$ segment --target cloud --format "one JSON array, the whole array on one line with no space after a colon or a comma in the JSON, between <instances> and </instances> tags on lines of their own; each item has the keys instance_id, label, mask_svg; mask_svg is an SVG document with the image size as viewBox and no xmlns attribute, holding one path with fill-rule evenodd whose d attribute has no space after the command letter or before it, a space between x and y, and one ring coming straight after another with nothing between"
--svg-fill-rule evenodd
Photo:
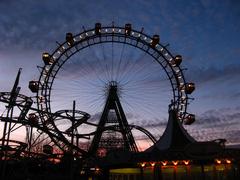
<instances>
[{"instance_id":1,"label":"cloud","mask_svg":"<svg viewBox=\"0 0 240 180\"><path fill-rule=\"evenodd\" d=\"M197 66L193 67L188 71L185 74L187 81L191 81L195 83L196 89L193 94L196 99L202 106L201 108L207 107L211 105L216 108L220 108L220 106L225 107L231 107L236 104L238 104L237 101L239 101L240 95L239 81L240 75L239 71L240 69L240 64L236 64L224 65L223 63L221 67L217 66L207 66L202 68ZM196 112L198 108L197 107Z\"/></svg>"},{"instance_id":2,"label":"cloud","mask_svg":"<svg viewBox=\"0 0 240 180\"><path fill-rule=\"evenodd\" d=\"M198 116L197 117L196 121L193 125L189 126L185 126L191 135L197 139L202 141L211 140L222 138L227 139L227 143L229 144L236 143L240 143L240 127L239 122L240 118L239 107L235 107L237 108L227 108L215 109L207 111Z\"/></svg>"},{"instance_id":3,"label":"cloud","mask_svg":"<svg viewBox=\"0 0 240 180\"><path fill-rule=\"evenodd\" d=\"M215 82L219 80L223 81L221 82L232 80L236 80L236 78L239 78L240 74L239 75L240 64L229 64L231 65L221 66L223 67L214 66L198 67L191 67L190 71L192 72L186 74L191 75L191 79L198 84L206 83L211 82Z\"/></svg>"},{"instance_id":4,"label":"cloud","mask_svg":"<svg viewBox=\"0 0 240 180\"><path fill-rule=\"evenodd\" d=\"M116 20L116 23L127 23L122 21L134 20L133 16L140 16L136 19L146 21L142 18L142 14L149 20L151 16L147 15L147 12L142 11L139 13L135 14L135 12L140 12L139 9L144 8L143 4L147 4L142 0L135 4L131 4L132 8L137 10L130 11L130 6L124 6L124 3L128 4L127 1L111 3L107 1L96 2L72 1L67 2L63 0L55 1L43 1L39 2L23 0L24 1L1 2L0 7L1 12L0 23L0 33L2 36L2 41L0 44L1 49L11 46L14 46L19 48L40 49L44 49L48 43L52 48L56 40L62 41L66 32L70 32L77 33L84 30L82 28L83 24L87 28L93 27L95 22L99 21L105 24L110 25L112 21ZM121 19L118 18L121 13Z\"/></svg>"}]
</instances>

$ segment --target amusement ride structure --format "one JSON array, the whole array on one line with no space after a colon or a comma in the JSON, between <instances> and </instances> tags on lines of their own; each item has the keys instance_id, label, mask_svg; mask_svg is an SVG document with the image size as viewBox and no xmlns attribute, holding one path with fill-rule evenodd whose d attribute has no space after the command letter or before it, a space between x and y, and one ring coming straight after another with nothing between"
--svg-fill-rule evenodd
<instances>
[{"instance_id":1,"label":"amusement ride structure","mask_svg":"<svg viewBox=\"0 0 240 180\"><path fill-rule=\"evenodd\" d=\"M195 121L195 116L187 111L189 103L192 98L188 96L195 90L194 84L185 80L184 73L185 69L181 68L182 56L173 54L167 49L168 45L161 44L159 35L147 36L142 28L140 31L133 29L131 24L127 24L123 27L115 26L113 22L110 26L103 26L98 22L93 29L85 29L79 34L66 33L66 41L61 43L57 42L57 48L51 53L43 52L42 59L44 64L38 67L41 73L38 79L29 81L29 88L34 95L30 97L20 94L18 83L20 78L21 70L20 68L14 85L11 92L0 92L0 102L5 104L6 109L0 118L4 125L1 141L1 159L18 158L26 156L38 156L43 154L50 156L55 153L54 149L58 149L58 154L70 153L77 158L83 159L103 157L109 152L114 150L133 152L139 152L155 144L161 135L157 125L162 124L168 117L168 103L177 111L177 118L181 124L190 125ZM21 142L11 139L11 133L22 127L26 127L26 142ZM43 153L34 151L39 144L43 145ZM141 147L146 141L151 142L145 147Z\"/></svg>"}]
</instances>

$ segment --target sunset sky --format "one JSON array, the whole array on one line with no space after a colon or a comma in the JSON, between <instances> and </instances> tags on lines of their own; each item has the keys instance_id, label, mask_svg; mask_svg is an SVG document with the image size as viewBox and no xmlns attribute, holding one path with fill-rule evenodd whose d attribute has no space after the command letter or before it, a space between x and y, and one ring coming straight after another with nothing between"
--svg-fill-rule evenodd
<instances>
[{"instance_id":1,"label":"sunset sky","mask_svg":"<svg viewBox=\"0 0 240 180\"><path fill-rule=\"evenodd\" d=\"M131 1L123 0L119 1L111 0L94 1L72 0L68 1L60 0L45 0L39 1L17 0L6 1L2 0L0 3L0 33L1 37L0 46L0 92L10 91L15 79L19 67L23 68L20 82L21 90L21 94L32 96L32 94L28 88L28 81L39 78L39 72L36 65L43 65L41 58L42 51L52 52L57 46L55 41L64 42L66 32L71 32L76 34L82 31L82 25L87 29L92 28L96 22L100 22L104 25L111 25L113 21L118 26L124 26L125 23L131 23L134 29L139 30L144 26L144 32L150 35L159 34L161 43L165 45L170 44L168 48L172 54L181 54L183 58L183 67L188 69L185 73L185 78L189 81L196 83L196 90L192 95L195 99L189 106L189 112L196 114L196 122L187 128L189 133L198 140L211 140L219 138L226 138L229 145L240 144L240 63L239 59L240 55L240 1L234 0L199 0L194 1L190 0L181 1L175 0L159 0L153 1L139 0ZM159 103L152 101L153 105ZM165 101L167 107L169 101ZM91 75L87 77L91 80Z\"/></svg>"}]
</instances>

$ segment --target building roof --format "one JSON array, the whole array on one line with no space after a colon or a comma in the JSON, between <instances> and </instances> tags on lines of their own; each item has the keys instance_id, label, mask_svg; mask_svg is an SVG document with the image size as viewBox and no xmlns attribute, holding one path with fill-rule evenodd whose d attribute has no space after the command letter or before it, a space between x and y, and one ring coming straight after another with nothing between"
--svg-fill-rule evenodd
<instances>
[{"instance_id":1,"label":"building roof","mask_svg":"<svg viewBox=\"0 0 240 180\"><path fill-rule=\"evenodd\" d=\"M194 138L190 136L180 123L182 123L178 120L177 115L177 111L173 109L170 109L169 112L169 117L168 121L167 126L163 134L160 138L156 143L155 145L154 145L145 151L148 152L150 152L154 150L155 148L158 150L169 150L167 149L181 150L185 148L188 145L192 143L196 142Z\"/></svg>"}]
</instances>

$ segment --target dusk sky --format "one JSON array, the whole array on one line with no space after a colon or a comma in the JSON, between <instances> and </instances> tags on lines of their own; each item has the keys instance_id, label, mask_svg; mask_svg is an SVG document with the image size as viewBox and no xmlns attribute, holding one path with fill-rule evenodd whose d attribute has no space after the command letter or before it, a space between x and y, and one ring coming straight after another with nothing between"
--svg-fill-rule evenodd
<instances>
[{"instance_id":1,"label":"dusk sky","mask_svg":"<svg viewBox=\"0 0 240 180\"><path fill-rule=\"evenodd\" d=\"M189 106L189 112L196 115L196 122L189 127L186 127L189 133L198 140L211 140L219 138L226 138L229 145L240 144L240 63L239 59L240 55L240 1L236 0L186 0L182 1L174 0L163 0L149 1L143 0L129 1L125 0L119 1L110 1L104 0L100 1L54 0L31 1L25 0L0 0L0 33L1 37L0 46L0 92L10 91L15 79L18 69L23 68L20 81L21 93L26 95L33 96L28 87L28 82L33 79L37 80L40 74L36 65L44 66L41 57L42 52L52 52L57 46L55 41L64 42L66 32L71 32L75 34L82 32L82 25L87 29L92 28L96 22L100 22L104 25L111 25L114 20L115 26L123 26L127 23L131 23L134 29L139 30L144 26L144 32L149 35L160 34L161 45L171 44L168 48L173 55L181 54L183 58L182 67L189 69L184 73L187 81L195 83L196 89L192 95L195 99ZM152 102L153 106L159 102ZM169 102L165 100L167 108ZM91 75L87 78L91 79Z\"/></svg>"}]
</instances>

